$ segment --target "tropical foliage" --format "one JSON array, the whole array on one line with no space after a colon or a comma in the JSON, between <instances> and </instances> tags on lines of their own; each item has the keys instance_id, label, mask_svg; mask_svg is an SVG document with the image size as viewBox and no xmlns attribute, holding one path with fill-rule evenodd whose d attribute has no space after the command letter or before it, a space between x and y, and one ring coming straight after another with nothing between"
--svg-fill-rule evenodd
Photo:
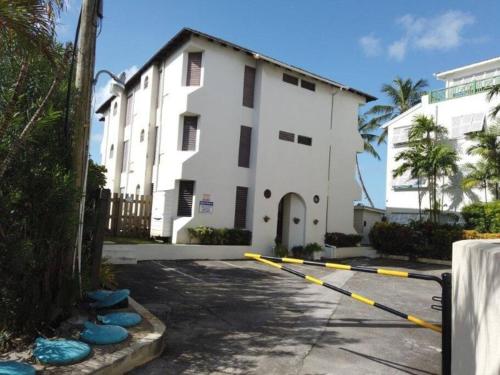
<instances>
[{"instance_id":1,"label":"tropical foliage","mask_svg":"<svg viewBox=\"0 0 500 375\"><path fill-rule=\"evenodd\" d=\"M378 142L379 137L376 131L379 126L377 122L374 119L368 120L366 115L358 116L358 130L361 137L363 141L363 145L364 151L374 157L378 160L380 160L380 156L375 148L374 144ZM364 193L371 207L374 207L373 201L369 195L366 187L363 180L359 165L358 154L356 154L356 165L358 177L362 187Z\"/></svg>"},{"instance_id":2,"label":"tropical foliage","mask_svg":"<svg viewBox=\"0 0 500 375\"><path fill-rule=\"evenodd\" d=\"M438 191L440 180L444 185L444 180L448 174L457 172L457 165L458 157L457 153L453 147L446 143L444 137L447 132L446 128L440 126L435 123L432 117L422 115L415 117L409 132L409 137L408 148L397 155L395 159L401 165L393 171L393 177L401 176L409 172L410 176L418 180L425 178L428 186L429 207L430 218L432 222L437 222L439 218L440 204L438 197Z\"/></svg>"},{"instance_id":3,"label":"tropical foliage","mask_svg":"<svg viewBox=\"0 0 500 375\"><path fill-rule=\"evenodd\" d=\"M500 84L496 84L498 85L494 85L488 92L487 97L490 101L495 97L499 95L500 95ZM493 107L490 113L490 115L493 119L494 118L500 113L500 104L497 104L497 105Z\"/></svg>"},{"instance_id":4,"label":"tropical foliage","mask_svg":"<svg viewBox=\"0 0 500 375\"><path fill-rule=\"evenodd\" d=\"M396 77L392 82L392 84L384 84L381 90L389 99L391 103L386 105L374 105L367 113L368 115L373 116L373 121L381 126L385 123L410 109L421 101L421 96L425 93L425 89L428 85L426 80L420 79L414 83L411 78L403 79L400 77ZM385 142L387 135L387 129L383 129L377 143L381 143Z\"/></svg>"},{"instance_id":5,"label":"tropical foliage","mask_svg":"<svg viewBox=\"0 0 500 375\"><path fill-rule=\"evenodd\" d=\"M473 203L462 208L462 215L465 221L465 225L466 229L471 229L483 233L500 233L500 200L487 203L479 202Z\"/></svg>"}]
</instances>

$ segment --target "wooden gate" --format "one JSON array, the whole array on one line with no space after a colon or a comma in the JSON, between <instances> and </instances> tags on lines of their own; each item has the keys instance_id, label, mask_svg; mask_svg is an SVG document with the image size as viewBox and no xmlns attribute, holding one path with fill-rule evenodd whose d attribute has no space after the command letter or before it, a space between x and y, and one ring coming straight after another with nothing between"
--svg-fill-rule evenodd
<instances>
[{"instance_id":1,"label":"wooden gate","mask_svg":"<svg viewBox=\"0 0 500 375\"><path fill-rule=\"evenodd\" d=\"M134 237L149 238L150 234L151 210L152 196L137 195L129 194L122 194L114 193L111 198L110 211L108 223L108 229L111 236L121 236Z\"/></svg>"}]
</instances>

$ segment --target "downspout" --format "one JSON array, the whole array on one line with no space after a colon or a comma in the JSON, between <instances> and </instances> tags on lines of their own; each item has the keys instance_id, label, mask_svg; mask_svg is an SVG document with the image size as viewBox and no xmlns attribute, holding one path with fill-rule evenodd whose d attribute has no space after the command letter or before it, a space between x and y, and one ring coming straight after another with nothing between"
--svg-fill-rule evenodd
<instances>
[{"instance_id":1,"label":"downspout","mask_svg":"<svg viewBox=\"0 0 500 375\"><path fill-rule=\"evenodd\" d=\"M326 211L325 216L326 214L325 227L325 233L329 232L328 231L328 224L329 202L330 196L329 191L330 193L331 170L331 163L332 147L330 143L329 148L328 159L327 182L327 186L326 207ZM331 101L330 120L330 131L333 130L333 120L334 102L335 96L346 88L340 86L337 90L332 93Z\"/></svg>"}]
</instances>

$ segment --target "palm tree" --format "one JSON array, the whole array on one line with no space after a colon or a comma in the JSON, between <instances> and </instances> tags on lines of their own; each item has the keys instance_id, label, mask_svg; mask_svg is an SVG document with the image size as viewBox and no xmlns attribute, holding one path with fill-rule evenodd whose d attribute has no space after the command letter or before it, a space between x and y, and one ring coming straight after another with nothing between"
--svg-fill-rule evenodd
<instances>
[{"instance_id":1,"label":"palm tree","mask_svg":"<svg viewBox=\"0 0 500 375\"><path fill-rule=\"evenodd\" d=\"M493 193L496 199L500 199L500 122L489 127L486 131L473 133L467 137L470 141L471 140L476 142L466 150L469 155L476 155L480 157L482 163L483 161L491 173L488 183L492 187Z\"/></svg>"},{"instance_id":2,"label":"palm tree","mask_svg":"<svg viewBox=\"0 0 500 375\"><path fill-rule=\"evenodd\" d=\"M381 91L389 97L391 104L387 105L375 105L369 110L368 114L373 115L376 122L380 125L394 118L413 107L421 101L421 96L425 93L424 89L428 86L427 80L421 79L414 83L411 78L403 79L397 76L390 84L383 84ZM387 129L384 129L378 140L378 144L385 142L387 135Z\"/></svg>"},{"instance_id":3,"label":"palm tree","mask_svg":"<svg viewBox=\"0 0 500 375\"><path fill-rule=\"evenodd\" d=\"M358 117L358 130L363 141L363 145L364 151L376 158L378 160L380 160L380 156L373 145L378 139L380 137L372 132L378 128L378 123L372 119L373 120L368 121L365 114ZM361 172L359 167L358 154L356 154L356 164L358 176L364 193L371 207L373 208L375 207L373 202L369 195L363 180Z\"/></svg>"},{"instance_id":4,"label":"palm tree","mask_svg":"<svg viewBox=\"0 0 500 375\"><path fill-rule=\"evenodd\" d=\"M491 180L492 175L491 171L488 166L483 160L475 164L468 163L464 166L467 172L467 174L462 181L462 186L464 190L471 190L477 188L484 189L484 194L485 202L488 202L487 193L489 182L490 178Z\"/></svg>"},{"instance_id":5,"label":"palm tree","mask_svg":"<svg viewBox=\"0 0 500 375\"><path fill-rule=\"evenodd\" d=\"M419 115L414 118L409 134L409 140L408 149L399 153L394 160L402 162L400 166L393 171L393 177L400 176L409 171L412 178L417 178L419 182L422 177L426 178L428 184L430 217L432 221L437 222L440 208L437 196L438 182L439 178L445 179L446 176L457 171L457 166L458 156L455 150L443 141L447 132L445 128L436 124L433 118L423 115Z\"/></svg>"},{"instance_id":6,"label":"palm tree","mask_svg":"<svg viewBox=\"0 0 500 375\"><path fill-rule=\"evenodd\" d=\"M488 91L487 98L490 102L494 96L500 95L500 84L495 84L497 85L492 86L490 90ZM500 112L500 104L499 104L492 108L492 109L490 113L491 118L495 118Z\"/></svg>"}]
</instances>

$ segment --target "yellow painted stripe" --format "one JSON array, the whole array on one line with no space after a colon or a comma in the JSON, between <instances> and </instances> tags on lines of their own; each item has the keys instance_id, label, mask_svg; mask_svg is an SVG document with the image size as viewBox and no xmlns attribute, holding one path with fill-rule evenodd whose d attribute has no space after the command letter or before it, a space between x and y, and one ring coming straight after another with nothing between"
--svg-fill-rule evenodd
<instances>
[{"instance_id":1,"label":"yellow painted stripe","mask_svg":"<svg viewBox=\"0 0 500 375\"><path fill-rule=\"evenodd\" d=\"M328 268L340 269L345 270L351 270L351 266L350 265L346 265L333 263L325 263L325 266Z\"/></svg>"},{"instance_id":2,"label":"yellow painted stripe","mask_svg":"<svg viewBox=\"0 0 500 375\"><path fill-rule=\"evenodd\" d=\"M442 328L441 327L427 322L421 319L414 316L408 315L408 320L420 326L431 329L432 330L440 333L442 332Z\"/></svg>"},{"instance_id":3,"label":"yellow painted stripe","mask_svg":"<svg viewBox=\"0 0 500 375\"><path fill-rule=\"evenodd\" d=\"M254 257L254 259L271 266L275 267L279 269L282 269L282 266L278 264L271 261L269 261L265 259Z\"/></svg>"},{"instance_id":4,"label":"yellow painted stripe","mask_svg":"<svg viewBox=\"0 0 500 375\"><path fill-rule=\"evenodd\" d=\"M375 303L375 301L369 299L355 293L351 293L351 297L359 301L373 306Z\"/></svg>"},{"instance_id":5,"label":"yellow painted stripe","mask_svg":"<svg viewBox=\"0 0 500 375\"><path fill-rule=\"evenodd\" d=\"M283 262L299 264L303 264L304 261L300 259L290 258L284 257L286 258L282 258L282 260Z\"/></svg>"},{"instance_id":6,"label":"yellow painted stripe","mask_svg":"<svg viewBox=\"0 0 500 375\"><path fill-rule=\"evenodd\" d=\"M260 258L261 256L261 255L257 253L253 253L248 252L244 253L244 256L247 257L256 258Z\"/></svg>"},{"instance_id":7,"label":"yellow painted stripe","mask_svg":"<svg viewBox=\"0 0 500 375\"><path fill-rule=\"evenodd\" d=\"M306 279L307 280L314 283L318 285L323 285L323 281L320 280L314 277L306 275L305 277Z\"/></svg>"},{"instance_id":8,"label":"yellow painted stripe","mask_svg":"<svg viewBox=\"0 0 500 375\"><path fill-rule=\"evenodd\" d=\"M400 277L408 277L408 272L399 271L383 269L377 269L377 273L379 274L391 276Z\"/></svg>"}]
</instances>

